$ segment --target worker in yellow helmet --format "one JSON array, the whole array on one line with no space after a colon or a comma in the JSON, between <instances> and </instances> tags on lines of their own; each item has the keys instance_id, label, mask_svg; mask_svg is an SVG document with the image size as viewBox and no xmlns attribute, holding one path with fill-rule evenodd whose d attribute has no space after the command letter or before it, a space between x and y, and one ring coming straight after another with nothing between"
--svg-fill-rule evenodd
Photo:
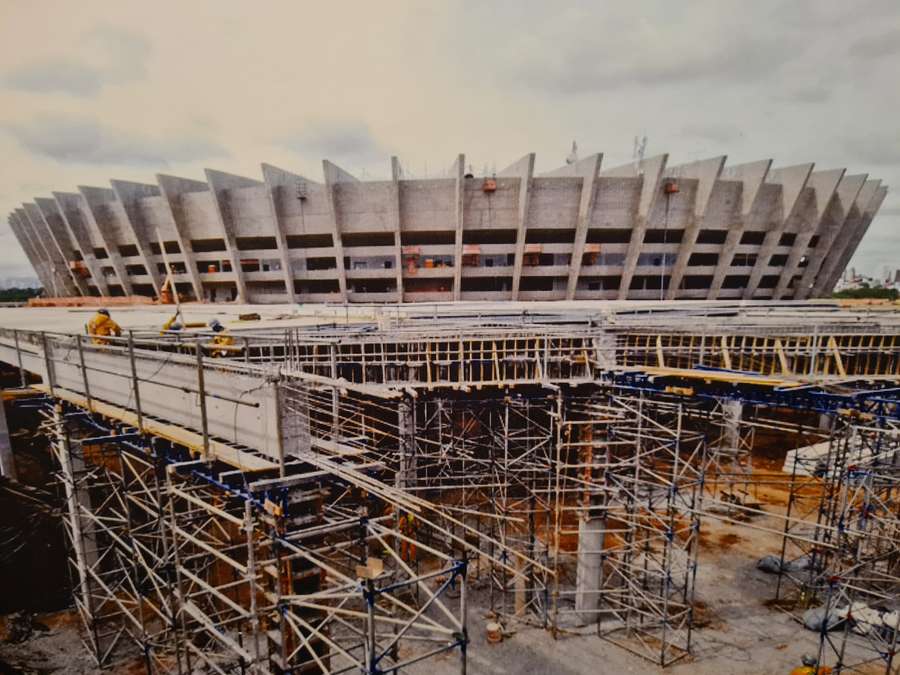
<instances>
[{"instance_id":1,"label":"worker in yellow helmet","mask_svg":"<svg viewBox=\"0 0 900 675\"><path fill-rule=\"evenodd\" d=\"M211 356L216 357L224 357L229 356L232 352L231 348L234 344L234 338L230 335L225 334L225 328L217 319L213 319L209 325L211 329L215 334L212 340Z\"/></svg>"},{"instance_id":2,"label":"worker in yellow helmet","mask_svg":"<svg viewBox=\"0 0 900 675\"><path fill-rule=\"evenodd\" d=\"M831 675L832 671L832 668L827 666L819 666L816 658L810 655L804 655L802 658L802 665L797 667L792 670L790 675Z\"/></svg>"},{"instance_id":3,"label":"worker in yellow helmet","mask_svg":"<svg viewBox=\"0 0 900 675\"><path fill-rule=\"evenodd\" d=\"M110 343L109 336L114 336L119 337L122 333L121 327L111 318L108 310L104 308L98 310L87 325L87 332L92 338L92 343L100 345L105 345Z\"/></svg>"},{"instance_id":4,"label":"worker in yellow helmet","mask_svg":"<svg viewBox=\"0 0 900 675\"><path fill-rule=\"evenodd\" d=\"M165 335L168 331L179 331L182 329L182 325L179 321L180 316L180 312L177 312L171 316L162 326L161 335Z\"/></svg>"}]
</instances>

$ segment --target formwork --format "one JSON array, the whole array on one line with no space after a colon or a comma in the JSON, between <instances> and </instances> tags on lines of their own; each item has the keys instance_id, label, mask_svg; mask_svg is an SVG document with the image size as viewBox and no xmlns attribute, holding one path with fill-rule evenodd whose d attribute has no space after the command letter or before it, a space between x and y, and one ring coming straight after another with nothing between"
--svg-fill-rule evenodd
<instances>
[{"instance_id":1,"label":"formwork","mask_svg":"<svg viewBox=\"0 0 900 675\"><path fill-rule=\"evenodd\" d=\"M542 626L558 637L591 625L600 638L664 666L691 655L699 545L703 522L712 519L776 531L784 540L778 595L796 587L828 612L851 608L838 631L822 631L820 657L845 669L841 644L862 639L891 673L900 596L895 577L896 459L898 323L884 319L821 315L802 331L793 317L733 313L698 316L688 312L674 315L442 317L438 323L399 319L378 325L249 331L239 336L229 357L213 358L208 335L135 332L98 346L83 336L5 330L0 336L3 360L40 375L43 383L21 403L42 409L66 498L66 518L77 607L85 626L85 644L101 667L142 654L147 672L383 673L452 651L466 672L468 597L473 591L498 623ZM760 477L751 466L753 435L759 430L818 435L834 445L824 472ZM778 481L792 496L776 527L752 521L765 511L754 498L757 487ZM851 614L862 605L884 607L880 624L867 633ZM823 415L813 428L784 414ZM811 558L801 575L787 563Z\"/></svg>"}]
</instances>

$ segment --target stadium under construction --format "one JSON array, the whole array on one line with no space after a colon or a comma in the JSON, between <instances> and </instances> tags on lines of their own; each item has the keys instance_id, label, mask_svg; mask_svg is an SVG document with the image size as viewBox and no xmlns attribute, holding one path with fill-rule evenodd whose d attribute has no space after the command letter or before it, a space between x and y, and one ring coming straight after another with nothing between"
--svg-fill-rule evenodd
<instances>
[{"instance_id":1,"label":"stadium under construction","mask_svg":"<svg viewBox=\"0 0 900 675\"><path fill-rule=\"evenodd\" d=\"M704 636L742 624L714 602L730 582L709 574L726 554L709 543L727 529L737 577L772 573L762 592L735 600L763 623L791 626L771 656L803 649L838 672L896 672L900 583L900 316L887 308L846 308L827 302L563 302L377 306L183 306L184 314L202 324L217 316L233 339L224 350L207 329L160 331L164 307L114 308L124 333L97 341L82 331L91 309L0 309L0 356L22 385L7 390L6 416L30 410L55 465L74 598L85 646L97 667L155 673L497 672L512 666L506 643L536 650L544 637L601 654L608 663L632 657L653 667L723 672ZM0 453L6 489L16 485L16 439ZM572 656L567 665L521 672L595 672Z\"/></svg>"}]
</instances>

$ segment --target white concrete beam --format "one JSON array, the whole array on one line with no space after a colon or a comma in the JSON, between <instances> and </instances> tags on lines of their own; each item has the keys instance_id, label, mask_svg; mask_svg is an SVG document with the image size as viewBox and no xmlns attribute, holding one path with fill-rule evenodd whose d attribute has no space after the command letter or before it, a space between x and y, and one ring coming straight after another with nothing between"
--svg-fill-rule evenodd
<instances>
[{"instance_id":1,"label":"white concrete beam","mask_svg":"<svg viewBox=\"0 0 900 675\"><path fill-rule=\"evenodd\" d=\"M83 201L83 211L89 222L100 236L108 255L109 260L126 295L134 295L132 282L126 270L111 228L111 210L110 203L115 201L115 194L111 189L85 186L77 186Z\"/></svg>"},{"instance_id":2,"label":"white concrete beam","mask_svg":"<svg viewBox=\"0 0 900 675\"><path fill-rule=\"evenodd\" d=\"M675 298L686 268L688 260L695 247L697 235L702 225L715 184L721 174L726 160L726 156L719 156L669 168L666 172L666 178L697 180L697 185L691 217L686 225L666 293L666 297L669 301Z\"/></svg>"},{"instance_id":3,"label":"white concrete beam","mask_svg":"<svg viewBox=\"0 0 900 675\"><path fill-rule=\"evenodd\" d=\"M808 299L812 294L816 279L834 244L850 214L857 197L867 178L866 174L845 175L839 182L833 199L819 228L820 237L814 253L810 254L810 259L801 279L795 292L795 299L802 300Z\"/></svg>"},{"instance_id":4,"label":"white concrete beam","mask_svg":"<svg viewBox=\"0 0 900 675\"><path fill-rule=\"evenodd\" d=\"M752 220L753 211L760 188L770 170L773 159L767 159L759 161L724 167L720 179L725 180L739 181L742 185L740 218L731 223L727 232L726 239L721 248L716 268L707 298L716 299L720 293L722 285L729 269L736 249L748 225Z\"/></svg>"},{"instance_id":5,"label":"white concrete beam","mask_svg":"<svg viewBox=\"0 0 900 675\"><path fill-rule=\"evenodd\" d=\"M94 252L94 248L88 230L81 207L81 198L79 194L53 192L53 201L73 241L80 251L85 265L101 297L107 297L109 293L108 284L99 262Z\"/></svg>"},{"instance_id":6,"label":"white concrete beam","mask_svg":"<svg viewBox=\"0 0 900 675\"><path fill-rule=\"evenodd\" d=\"M343 303L348 302L348 297L346 275L346 271L344 263L343 246L340 223L340 213L336 187L338 183L347 182L359 182L356 178L325 158L323 162L323 171L325 183L326 197L331 217L332 232L336 261L336 268L338 276L339 289Z\"/></svg>"},{"instance_id":7,"label":"white concrete beam","mask_svg":"<svg viewBox=\"0 0 900 675\"><path fill-rule=\"evenodd\" d=\"M837 188L846 170L842 169L824 171L815 171L811 174L807 186L813 188L815 195L811 213L801 223L796 233L796 237L772 297L776 300L780 300L789 292L791 280L797 273L803 257L807 255L808 246L813 236L819 231ZM793 298L798 299L799 288L793 288ZM807 259L807 266L811 263Z\"/></svg>"},{"instance_id":8,"label":"white concrete beam","mask_svg":"<svg viewBox=\"0 0 900 675\"><path fill-rule=\"evenodd\" d=\"M231 261L237 288L238 300L242 304L248 302L246 283L240 261L240 254L237 247L235 229L227 194L229 190L240 188L258 186L264 184L259 181L236 175L210 169L205 169L205 174L213 196L213 201L218 218L218 222L225 242L227 252Z\"/></svg>"},{"instance_id":9,"label":"white concrete beam","mask_svg":"<svg viewBox=\"0 0 900 675\"><path fill-rule=\"evenodd\" d=\"M150 231L140 210L139 200L146 197L153 197L161 195L158 185L144 184L118 180L111 180L111 186L118 201L122 204L126 217L126 221L136 245L140 257L147 271L157 297L161 294L162 280L152 253L151 242L156 242L158 238L156 232Z\"/></svg>"},{"instance_id":10,"label":"white concrete beam","mask_svg":"<svg viewBox=\"0 0 900 675\"><path fill-rule=\"evenodd\" d=\"M535 153L529 153L513 164L499 172L498 176L505 177L518 177L520 181L519 187L517 217L517 229L511 299L514 301L518 300L523 263L527 229L528 215L531 187L534 173Z\"/></svg>"},{"instance_id":11,"label":"white concrete beam","mask_svg":"<svg viewBox=\"0 0 900 675\"><path fill-rule=\"evenodd\" d=\"M767 231L757 254L757 258L743 293L743 299L751 299L758 288L762 275L790 220L796 216L796 209L799 198L806 186L814 167L814 163L809 163L775 169L769 172L766 182L781 185L781 194L782 216L775 221L774 227Z\"/></svg>"}]
</instances>

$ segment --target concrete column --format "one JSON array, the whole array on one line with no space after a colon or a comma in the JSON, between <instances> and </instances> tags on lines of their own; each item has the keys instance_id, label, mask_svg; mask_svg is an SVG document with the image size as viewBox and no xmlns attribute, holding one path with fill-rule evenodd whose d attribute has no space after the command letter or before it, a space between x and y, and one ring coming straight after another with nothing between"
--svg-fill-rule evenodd
<instances>
[{"instance_id":1,"label":"concrete column","mask_svg":"<svg viewBox=\"0 0 900 675\"><path fill-rule=\"evenodd\" d=\"M659 194L662 176L668 160L668 155L665 154L642 160L636 165L632 163L601 172L601 176L620 177L641 177L642 181L638 210L633 220L632 232L625 258L618 294L618 300L626 300L642 246L650 216Z\"/></svg>"},{"instance_id":2,"label":"concrete column","mask_svg":"<svg viewBox=\"0 0 900 675\"><path fill-rule=\"evenodd\" d=\"M18 479L9 433L4 402L0 399L0 475L13 480Z\"/></svg>"},{"instance_id":3,"label":"concrete column","mask_svg":"<svg viewBox=\"0 0 900 675\"><path fill-rule=\"evenodd\" d=\"M78 294L69 274L67 262L56 249L48 230L35 204L23 204L23 211L31 232L33 240L37 243L37 247L42 251L47 262L57 295L63 296Z\"/></svg>"},{"instance_id":4,"label":"concrete column","mask_svg":"<svg viewBox=\"0 0 900 675\"><path fill-rule=\"evenodd\" d=\"M73 290L83 296L89 295L87 284L75 271L70 264L75 261L74 246L67 230L55 208L55 204L52 200L36 199L34 206L34 218L40 219L43 224L45 232L49 233L48 246L52 247L54 257L61 262L71 281Z\"/></svg>"},{"instance_id":5,"label":"concrete column","mask_svg":"<svg viewBox=\"0 0 900 675\"><path fill-rule=\"evenodd\" d=\"M602 153L596 153L578 161L573 164L564 166L542 175L546 177L574 176L582 178L582 184L575 226L576 231L572 251L567 285L566 300L574 299L578 280L580 276L585 246L595 201L597 180L603 157Z\"/></svg>"},{"instance_id":6,"label":"concrete column","mask_svg":"<svg viewBox=\"0 0 900 675\"><path fill-rule=\"evenodd\" d=\"M758 287L762 275L790 220L795 217L800 196L804 190L812 173L814 165L810 163L771 170L765 182L781 185L781 215L766 234L757 254L756 262L751 272L749 280L743 294L743 299L752 299Z\"/></svg>"},{"instance_id":7,"label":"concrete column","mask_svg":"<svg viewBox=\"0 0 900 675\"><path fill-rule=\"evenodd\" d=\"M140 200L146 197L155 197L160 195L160 191L157 185L144 184L118 180L111 180L111 185L117 199L122 205L125 215L125 220L138 250L139 256L146 269L157 297L161 292L163 274L158 271L156 257L152 254L151 242L158 242L158 236L156 232L150 230L141 211Z\"/></svg>"},{"instance_id":8,"label":"concrete column","mask_svg":"<svg viewBox=\"0 0 900 675\"><path fill-rule=\"evenodd\" d=\"M255 187L263 184L259 181L206 168L205 174L211 190L218 222L226 245L226 250L231 262L236 283L239 303L248 303L245 277L240 265L240 255L237 247L234 221L228 201L228 191L233 189L247 187Z\"/></svg>"},{"instance_id":9,"label":"concrete column","mask_svg":"<svg viewBox=\"0 0 900 675\"><path fill-rule=\"evenodd\" d=\"M35 272L42 286L50 293L51 287L44 268L43 262L34 249L28 236L24 230L17 214L11 213L8 221L11 229L16 237L18 242Z\"/></svg>"},{"instance_id":10,"label":"concrete column","mask_svg":"<svg viewBox=\"0 0 900 675\"><path fill-rule=\"evenodd\" d=\"M37 200L38 205L43 209L42 202L47 202L46 208L50 209L50 202L53 203L76 248L80 252L85 266L89 271L91 278L101 297L105 297L109 295L108 285L105 277L102 273L101 266L95 255L92 241L79 204L80 196L76 194L54 192L52 200Z\"/></svg>"},{"instance_id":11,"label":"concrete column","mask_svg":"<svg viewBox=\"0 0 900 675\"><path fill-rule=\"evenodd\" d=\"M599 518L582 518L579 522L579 531L576 576L576 588L575 609L582 625L595 622L597 618L596 612L599 606L602 566L602 552L605 536L605 519Z\"/></svg>"},{"instance_id":12,"label":"concrete column","mask_svg":"<svg viewBox=\"0 0 900 675\"><path fill-rule=\"evenodd\" d=\"M861 197L868 184L872 184L872 193L866 201L860 200L862 211L862 215L847 244L843 250L838 253L837 261L832 270L830 276L826 279L821 291L823 295L831 292L856 250L887 194L887 186L880 187L881 180L868 181L861 192Z\"/></svg>"},{"instance_id":13,"label":"concrete column","mask_svg":"<svg viewBox=\"0 0 900 675\"><path fill-rule=\"evenodd\" d=\"M866 179L866 174L845 175L841 179L835 191L835 195L819 227L820 238L814 251L810 253L810 260L802 276L795 294L795 299L802 300L807 299L812 293L815 280L844 224L849 217L854 203Z\"/></svg>"},{"instance_id":14,"label":"concrete column","mask_svg":"<svg viewBox=\"0 0 900 675\"><path fill-rule=\"evenodd\" d=\"M290 259L286 228L284 224L280 204L281 200L293 189L295 191L300 183L306 183L311 182L303 177L286 171L268 164L263 163L261 167L267 190L267 195L276 238L276 245L278 249L287 291L291 304L297 301L294 285L294 277Z\"/></svg>"},{"instance_id":15,"label":"concrete column","mask_svg":"<svg viewBox=\"0 0 900 675\"><path fill-rule=\"evenodd\" d=\"M337 266L338 282L343 303L348 301L346 274L344 263L343 247L340 224L340 212L338 207L337 184L343 182L359 182L356 178L328 160L323 160L323 171L325 182L326 198L331 216L333 242Z\"/></svg>"},{"instance_id":16,"label":"concrete column","mask_svg":"<svg viewBox=\"0 0 900 675\"><path fill-rule=\"evenodd\" d=\"M401 489L415 485L417 481L417 464L415 438L416 426L414 405L407 395L398 403L399 468L395 480L395 486Z\"/></svg>"},{"instance_id":17,"label":"concrete column","mask_svg":"<svg viewBox=\"0 0 900 675\"><path fill-rule=\"evenodd\" d=\"M676 179L682 178L697 180L697 185L693 210L684 230L670 278L668 289L665 293L666 300L675 299L691 254L695 248L697 236L702 226L715 185L722 172L726 157L720 156L670 168L666 173L666 177Z\"/></svg>"},{"instance_id":18,"label":"concrete column","mask_svg":"<svg viewBox=\"0 0 900 675\"><path fill-rule=\"evenodd\" d=\"M391 214L392 228L394 232L395 266L397 270L396 278L397 302L402 303L404 299L404 291L402 245L401 185L402 171L399 159L395 156L391 156L392 191L391 200Z\"/></svg>"},{"instance_id":19,"label":"concrete column","mask_svg":"<svg viewBox=\"0 0 900 675\"><path fill-rule=\"evenodd\" d=\"M205 192L209 190L209 185L200 181L160 174L156 174L156 180L167 207L176 236L197 300L204 301L204 291L191 242L192 238L189 226L185 218L181 204L182 195L186 193L199 192Z\"/></svg>"},{"instance_id":20,"label":"concrete column","mask_svg":"<svg viewBox=\"0 0 900 675\"><path fill-rule=\"evenodd\" d=\"M126 271L119 249L119 243L115 237L117 227L113 220L110 204L115 201L115 193L110 189L85 186L78 186L81 197L83 212L89 224L99 236L108 255L108 260L116 275L126 295L134 295L132 283Z\"/></svg>"},{"instance_id":21,"label":"concrete column","mask_svg":"<svg viewBox=\"0 0 900 675\"><path fill-rule=\"evenodd\" d=\"M771 167L772 159L760 161L726 167L722 170L721 179L739 181L741 186L740 218L734 220L730 223L726 239L721 249L707 299L716 299L720 293L722 285L730 267L735 252L744 232L748 227L759 222L754 209L760 189Z\"/></svg>"},{"instance_id":22,"label":"concrete column","mask_svg":"<svg viewBox=\"0 0 900 675\"><path fill-rule=\"evenodd\" d=\"M454 301L460 300L461 296L462 263L463 251L465 196L465 154L459 154L451 170L455 179L454 194L455 235L454 258L454 283L452 291L452 297Z\"/></svg>"},{"instance_id":23,"label":"concrete column","mask_svg":"<svg viewBox=\"0 0 900 675\"><path fill-rule=\"evenodd\" d=\"M497 176L506 177L518 177L520 181L518 198L517 221L517 228L511 298L514 302L518 299L526 240L526 231L528 219L528 208L534 169L535 153L530 153L500 172Z\"/></svg>"},{"instance_id":24,"label":"concrete column","mask_svg":"<svg viewBox=\"0 0 900 675\"><path fill-rule=\"evenodd\" d=\"M834 196L837 187L845 172L845 168L827 171L816 171L811 174L807 185L814 190L814 199L809 211L803 219L773 295L773 299L779 300L789 292L792 278L797 274L802 258L807 255L809 244L813 236L820 231L821 226ZM793 289L793 298L797 300L800 290L799 285ZM816 251L820 250L818 245Z\"/></svg>"}]
</instances>

